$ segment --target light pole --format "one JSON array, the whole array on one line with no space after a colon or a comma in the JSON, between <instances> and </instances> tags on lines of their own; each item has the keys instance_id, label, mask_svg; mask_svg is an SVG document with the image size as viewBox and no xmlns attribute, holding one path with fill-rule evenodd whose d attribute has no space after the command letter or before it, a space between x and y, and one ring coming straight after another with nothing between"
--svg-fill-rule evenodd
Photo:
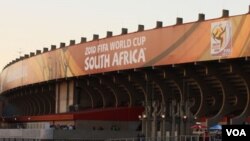
<instances>
[{"instance_id":1,"label":"light pole","mask_svg":"<svg viewBox=\"0 0 250 141\"><path fill-rule=\"evenodd\" d=\"M141 133L144 135L146 135L147 131L147 123L146 125L147 116L144 112L142 115L138 115L138 117L141 122L141 126L142 130L141 128Z\"/></svg>"},{"instance_id":2,"label":"light pole","mask_svg":"<svg viewBox=\"0 0 250 141\"><path fill-rule=\"evenodd\" d=\"M165 141L166 137L166 117L165 112L163 113L161 113L161 118L162 122L161 127L161 140Z\"/></svg>"}]
</instances>

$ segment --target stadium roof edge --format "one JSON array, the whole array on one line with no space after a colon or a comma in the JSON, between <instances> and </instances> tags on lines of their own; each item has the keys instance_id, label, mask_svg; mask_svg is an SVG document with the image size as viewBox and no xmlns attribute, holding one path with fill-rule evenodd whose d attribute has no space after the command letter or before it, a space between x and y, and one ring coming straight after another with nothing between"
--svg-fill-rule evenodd
<instances>
[{"instance_id":1,"label":"stadium roof edge","mask_svg":"<svg viewBox=\"0 0 250 141\"><path fill-rule=\"evenodd\" d=\"M93 39L89 41L87 41L87 38L83 37L81 37L81 41L79 43L75 43L75 40L70 40L70 42L68 46L65 45L65 43L60 43L60 48L65 47L69 47L74 46L79 44L83 44L88 42L92 42L109 38L121 36L128 34L133 34L138 32L156 30L162 28L167 28L177 26L194 23L199 22L214 20L219 19L227 18L250 14L250 6L249 4L249 9L247 13L230 16L229 11L230 10L223 9L222 11L222 15L221 17L205 20L205 14L201 13L198 14L198 18L197 21L187 22L188 23L183 23L183 19L181 17L177 17L176 20L176 24L173 25L163 26L161 21L157 21L156 23L156 27L151 29L144 30L144 25L138 25L138 30L133 32L128 33L128 29L126 28L122 28L122 30L121 34L113 36L112 32L111 31L107 31L107 36L100 39L98 34L93 34ZM32 57L45 53L52 51L54 51L57 49L55 45L51 45L51 49L49 50L45 48L44 48L43 52L37 53L33 55L33 53L31 52L32 55L27 55L27 53L25 57L20 56L20 59L18 60L12 61L5 65L2 71L13 64L17 63L18 62L29 58Z\"/></svg>"}]
</instances>

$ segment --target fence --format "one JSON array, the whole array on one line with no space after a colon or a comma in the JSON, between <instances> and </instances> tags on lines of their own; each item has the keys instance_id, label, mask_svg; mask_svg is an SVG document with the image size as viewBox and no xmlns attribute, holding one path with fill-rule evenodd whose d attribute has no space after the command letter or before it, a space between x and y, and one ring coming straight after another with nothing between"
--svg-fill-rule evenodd
<instances>
[{"instance_id":1,"label":"fence","mask_svg":"<svg viewBox=\"0 0 250 141\"><path fill-rule=\"evenodd\" d=\"M205 136L189 135L182 135L180 136L175 136L173 137L169 136L165 138L145 138L141 137L135 138L126 138L112 139L108 139L105 141L221 141L221 138L216 136Z\"/></svg>"},{"instance_id":2,"label":"fence","mask_svg":"<svg viewBox=\"0 0 250 141\"><path fill-rule=\"evenodd\" d=\"M169 136L165 138L147 138L143 137L129 138L112 138L108 139L100 138L67 138L69 139L61 138L54 139L52 138L33 138L30 136L29 138L21 137L14 137L10 138L2 136L0 137L0 141L221 141L221 138L217 136L206 136L188 135L183 135L179 136L172 136L174 137ZM2 131L2 135L4 135L3 133ZM34 133L33 135L35 135Z\"/></svg>"},{"instance_id":3,"label":"fence","mask_svg":"<svg viewBox=\"0 0 250 141\"><path fill-rule=\"evenodd\" d=\"M23 138L0 138L0 141L106 141L102 139L37 139Z\"/></svg>"},{"instance_id":4,"label":"fence","mask_svg":"<svg viewBox=\"0 0 250 141\"><path fill-rule=\"evenodd\" d=\"M0 138L0 141L221 141L221 139L219 139L212 137L203 138L196 136L180 136L178 137L166 137L165 139L159 138L154 138L156 139L150 138L140 139L134 138L130 138L112 139L105 140L103 139L36 139L14 138Z\"/></svg>"}]
</instances>

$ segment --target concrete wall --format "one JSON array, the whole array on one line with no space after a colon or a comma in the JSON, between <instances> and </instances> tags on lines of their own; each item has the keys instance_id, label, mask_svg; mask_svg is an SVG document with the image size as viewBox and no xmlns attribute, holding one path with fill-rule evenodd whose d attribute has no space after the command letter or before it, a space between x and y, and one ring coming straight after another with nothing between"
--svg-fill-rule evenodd
<instances>
[{"instance_id":1,"label":"concrete wall","mask_svg":"<svg viewBox=\"0 0 250 141\"><path fill-rule=\"evenodd\" d=\"M0 138L17 138L34 139L53 139L53 130L51 129L0 129Z\"/></svg>"},{"instance_id":2,"label":"concrete wall","mask_svg":"<svg viewBox=\"0 0 250 141\"><path fill-rule=\"evenodd\" d=\"M75 130L54 130L54 139L91 139L102 140L114 138L130 138L135 137L141 132L131 131L104 131L106 130L100 131L93 131Z\"/></svg>"},{"instance_id":3,"label":"concrete wall","mask_svg":"<svg viewBox=\"0 0 250 141\"><path fill-rule=\"evenodd\" d=\"M59 129L55 129L49 128L49 124L53 123L46 122L28 123L25 128L30 128L28 129L0 129L0 139L3 138L10 138L14 140L14 138L19 139L84 139L88 140L92 139L97 140L103 140L115 138L130 138L137 137L137 135L141 132L136 130L141 122L131 121L93 121L87 120L89 121L75 121L76 128L75 130ZM74 125L73 121L67 121L63 122L55 122L52 124L58 125L56 124L63 125ZM116 129L111 129L112 127L116 127ZM100 127L102 127L101 131ZM92 128L95 127L95 129Z\"/></svg>"},{"instance_id":4,"label":"concrete wall","mask_svg":"<svg viewBox=\"0 0 250 141\"><path fill-rule=\"evenodd\" d=\"M13 138L20 139L89 139L102 140L116 138L131 138L136 137L139 133L140 132L134 131L104 131L106 130L98 131L99 130L94 131L76 130L64 130L42 129L0 129L0 139L6 138L15 139Z\"/></svg>"},{"instance_id":5,"label":"concrete wall","mask_svg":"<svg viewBox=\"0 0 250 141\"><path fill-rule=\"evenodd\" d=\"M104 131L111 131L111 128L115 126L120 130L118 131L136 131L140 123L139 121L99 121L85 120L83 121L79 120L75 122L76 129L88 131L96 130L100 130L100 128L103 128ZM93 129L94 128L96 129Z\"/></svg>"}]
</instances>

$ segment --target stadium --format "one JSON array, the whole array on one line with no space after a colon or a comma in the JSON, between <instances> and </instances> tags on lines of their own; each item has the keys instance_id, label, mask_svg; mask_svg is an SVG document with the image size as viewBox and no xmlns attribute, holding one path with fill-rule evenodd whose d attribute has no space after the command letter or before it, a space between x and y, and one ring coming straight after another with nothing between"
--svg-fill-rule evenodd
<instances>
[{"instance_id":1,"label":"stadium","mask_svg":"<svg viewBox=\"0 0 250 141\"><path fill-rule=\"evenodd\" d=\"M70 139L101 140L136 137L140 134L148 139L187 136L192 135L191 127L198 122L202 125L208 127L218 124L247 124L250 120L250 57L250 6L249 13L235 16L229 16L229 10L223 10L221 18L205 20L205 15L200 13L197 21L184 24L182 18L177 18L175 25L164 27L162 22L158 21L153 29L145 30L143 25L138 25L138 31L129 34L127 29L123 27L120 35L113 36L112 32L108 31L105 38L100 38L97 34L93 34L93 40L89 41L82 36L80 44L71 39L69 46L61 42L59 48L52 44L50 49L44 48L17 58L5 66L0 75L0 90L1 94L0 109L2 114L1 121L0 138L29 139Z\"/></svg>"}]
</instances>

